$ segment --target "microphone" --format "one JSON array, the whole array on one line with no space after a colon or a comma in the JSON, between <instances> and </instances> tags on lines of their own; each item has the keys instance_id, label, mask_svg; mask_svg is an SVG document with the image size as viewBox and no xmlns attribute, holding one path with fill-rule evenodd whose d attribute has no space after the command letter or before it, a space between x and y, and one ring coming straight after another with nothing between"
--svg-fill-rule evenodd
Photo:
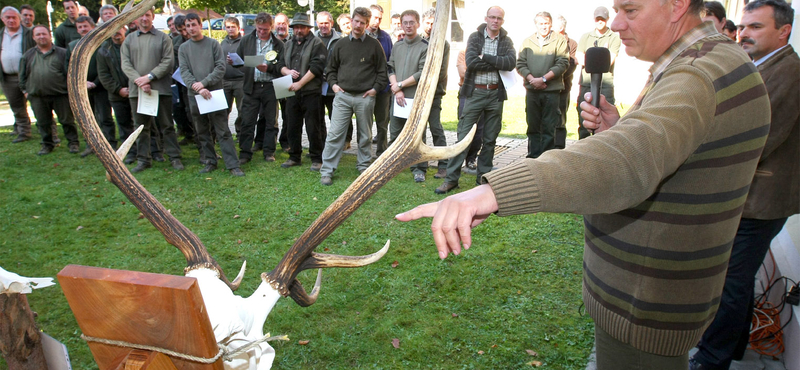
<instances>
[{"instance_id":1,"label":"microphone","mask_svg":"<svg viewBox=\"0 0 800 370\"><path fill-rule=\"evenodd\" d=\"M609 72L610 68L610 53L607 48L599 47L591 47L586 50L585 55L585 62L584 66L585 72L591 74L591 81L590 90L592 98L592 105L597 108L599 108L600 100L600 91L602 87L602 79L603 73ZM592 130L592 134L594 134L594 130Z\"/></svg>"}]
</instances>

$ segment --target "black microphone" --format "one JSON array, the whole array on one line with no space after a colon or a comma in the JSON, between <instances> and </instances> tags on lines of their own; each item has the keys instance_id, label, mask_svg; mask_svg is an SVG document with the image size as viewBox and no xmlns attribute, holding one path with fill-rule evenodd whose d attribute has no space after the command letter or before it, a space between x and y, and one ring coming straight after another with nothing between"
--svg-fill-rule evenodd
<instances>
[{"instance_id":1,"label":"black microphone","mask_svg":"<svg viewBox=\"0 0 800 370\"><path fill-rule=\"evenodd\" d=\"M600 91L602 87L602 79L603 73L609 72L610 68L610 53L607 48L599 47L591 47L586 50L585 55L585 62L584 66L585 72L591 74L591 83L590 90L592 98L592 105L598 109L600 102ZM593 135L595 130L591 130Z\"/></svg>"}]
</instances>

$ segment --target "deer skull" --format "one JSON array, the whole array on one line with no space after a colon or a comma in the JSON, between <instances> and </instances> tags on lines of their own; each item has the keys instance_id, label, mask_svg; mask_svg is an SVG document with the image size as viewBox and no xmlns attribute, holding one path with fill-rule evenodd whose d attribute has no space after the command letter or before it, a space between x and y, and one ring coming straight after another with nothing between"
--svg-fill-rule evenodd
<instances>
[{"instance_id":1,"label":"deer skull","mask_svg":"<svg viewBox=\"0 0 800 370\"><path fill-rule=\"evenodd\" d=\"M246 298L234 294L244 275L244 265L235 279L229 281L216 261L212 258L199 238L172 215L134 178L121 161L139 131L130 136L116 154L102 135L90 107L85 84L90 56L105 39L152 7L157 0L146 0L135 6L130 2L118 16L87 34L76 46L69 68L68 79L70 103L89 145L93 149L107 171L107 176L164 236L167 241L179 249L187 260L186 275L197 279L217 342L231 351L263 338L263 326L270 311L281 297L291 296L302 307L312 305L319 295L321 268L334 267L360 267L377 261L388 251L389 242L378 252L365 256L344 256L314 253L315 249L350 215L385 184L404 169L415 163L452 157L466 149L476 128L462 141L450 147L430 147L422 143L441 65L450 0L438 1L436 25L425 66L408 122L396 141L330 205L295 242L273 271L261 274L262 283L250 297ZM225 362L226 369L266 370L270 368L275 357L275 350L265 342ZM320 268L314 288L309 295L295 277L304 269Z\"/></svg>"}]
</instances>

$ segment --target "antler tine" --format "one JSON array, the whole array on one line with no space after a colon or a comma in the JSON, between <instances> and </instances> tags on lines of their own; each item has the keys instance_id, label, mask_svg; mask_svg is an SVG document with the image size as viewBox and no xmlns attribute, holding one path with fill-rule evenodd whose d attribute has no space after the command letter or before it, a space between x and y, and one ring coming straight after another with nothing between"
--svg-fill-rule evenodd
<instances>
[{"instance_id":1,"label":"antler tine","mask_svg":"<svg viewBox=\"0 0 800 370\"><path fill-rule=\"evenodd\" d=\"M91 110L85 85L90 57L103 41L107 39L120 28L143 14L159 0L146 0L130 8L132 2L128 4L124 12L94 30L81 39L74 50L68 73L68 85L70 105L87 140L88 144L94 151L107 171L107 176L120 190L147 218L165 237L168 242L178 248L187 259L188 269L192 269L204 267L216 270L219 274L221 279L233 289L238 288L238 284L229 282L218 264L209 254L199 238L168 212L129 172L102 134Z\"/></svg>"},{"instance_id":2,"label":"antler tine","mask_svg":"<svg viewBox=\"0 0 800 370\"><path fill-rule=\"evenodd\" d=\"M350 215L385 184L407 167L419 161L449 158L466 149L476 129L474 127L469 136L457 144L450 147L433 148L423 144L422 140L443 58L444 40L449 14L450 0L440 0L437 4L437 12L432 41L429 45L425 66L419 83L410 115L405 127L393 144L327 208L297 240L285 255L276 268L268 273L262 274L262 279L270 284L284 296L290 295L299 305L312 304L295 278L300 271L310 268L323 267L359 267L375 262L383 256L388 249L388 244L380 251L368 256L358 257L316 254L312 251L319 245Z\"/></svg>"}]
</instances>

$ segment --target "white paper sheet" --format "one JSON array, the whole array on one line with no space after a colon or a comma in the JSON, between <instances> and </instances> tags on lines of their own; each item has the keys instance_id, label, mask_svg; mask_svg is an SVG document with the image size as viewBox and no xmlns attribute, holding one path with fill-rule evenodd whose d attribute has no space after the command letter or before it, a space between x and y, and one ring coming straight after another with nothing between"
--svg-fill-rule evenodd
<instances>
[{"instance_id":1,"label":"white paper sheet","mask_svg":"<svg viewBox=\"0 0 800 370\"><path fill-rule=\"evenodd\" d=\"M182 85L186 87L186 85L182 79L182 77L180 71L181 71L179 67L173 74L172 77L174 80L178 82Z\"/></svg>"},{"instance_id":2,"label":"white paper sheet","mask_svg":"<svg viewBox=\"0 0 800 370\"><path fill-rule=\"evenodd\" d=\"M499 71L500 76L503 84L506 90L510 89L520 82L520 77L516 70L510 71Z\"/></svg>"},{"instance_id":3,"label":"white paper sheet","mask_svg":"<svg viewBox=\"0 0 800 370\"><path fill-rule=\"evenodd\" d=\"M228 107L226 98L223 89L211 91L212 99L207 100L199 94L194 96L197 102L198 108L200 114L205 114L216 111L222 110L226 110Z\"/></svg>"},{"instance_id":4,"label":"white paper sheet","mask_svg":"<svg viewBox=\"0 0 800 370\"><path fill-rule=\"evenodd\" d=\"M414 99L405 98L405 107L401 107L397 102L396 98L393 95L392 99L394 102L393 111L393 115L399 118L408 119L413 105Z\"/></svg>"},{"instance_id":5,"label":"white paper sheet","mask_svg":"<svg viewBox=\"0 0 800 370\"><path fill-rule=\"evenodd\" d=\"M288 90L293 81L291 75L287 75L282 77L272 80L275 93L277 99L283 99L283 98L295 96L295 92Z\"/></svg>"},{"instance_id":6,"label":"white paper sheet","mask_svg":"<svg viewBox=\"0 0 800 370\"><path fill-rule=\"evenodd\" d=\"M233 66L237 66L244 65L245 62L242 59L237 53L233 52L232 53L228 53L228 55L232 60Z\"/></svg>"},{"instance_id":7,"label":"white paper sheet","mask_svg":"<svg viewBox=\"0 0 800 370\"><path fill-rule=\"evenodd\" d=\"M263 55L255 55L253 56L245 56L244 59L244 66L246 67L250 67L254 68L260 64L264 64L265 60Z\"/></svg>"},{"instance_id":8,"label":"white paper sheet","mask_svg":"<svg viewBox=\"0 0 800 370\"><path fill-rule=\"evenodd\" d=\"M145 93L141 88L138 88L138 98L137 113L145 115L153 116L157 116L158 111L159 99L158 91L151 88L150 94Z\"/></svg>"},{"instance_id":9,"label":"white paper sheet","mask_svg":"<svg viewBox=\"0 0 800 370\"><path fill-rule=\"evenodd\" d=\"M322 96L327 96L328 91L329 87L329 85L327 81L323 81L322 86Z\"/></svg>"}]
</instances>

